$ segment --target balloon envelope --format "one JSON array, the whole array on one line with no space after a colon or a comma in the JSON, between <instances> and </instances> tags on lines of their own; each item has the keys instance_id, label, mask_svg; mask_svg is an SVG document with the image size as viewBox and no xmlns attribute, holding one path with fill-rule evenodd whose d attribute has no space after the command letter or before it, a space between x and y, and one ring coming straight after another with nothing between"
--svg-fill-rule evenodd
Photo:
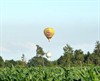
<instances>
[{"instance_id":1,"label":"balloon envelope","mask_svg":"<svg viewBox=\"0 0 100 81\"><path fill-rule=\"evenodd\" d=\"M53 28L45 28L44 30L44 34L47 38L49 40L50 42L50 40L53 36L55 32Z\"/></svg>"}]
</instances>

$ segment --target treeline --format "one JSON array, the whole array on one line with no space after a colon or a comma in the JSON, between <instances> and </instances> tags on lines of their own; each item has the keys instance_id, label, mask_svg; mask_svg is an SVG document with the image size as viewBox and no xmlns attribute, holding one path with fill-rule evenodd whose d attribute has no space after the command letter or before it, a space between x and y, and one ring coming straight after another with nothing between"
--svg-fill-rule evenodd
<instances>
[{"instance_id":1,"label":"treeline","mask_svg":"<svg viewBox=\"0 0 100 81\"><path fill-rule=\"evenodd\" d=\"M42 57L46 54L43 49L43 48L38 45L36 45L37 47L36 52L36 56L31 58L28 62L25 62L24 57L24 53L22 59L23 60L14 61L13 59L11 60L6 60L4 61L0 55L0 67L10 67L14 66L18 67L16 66L20 67L24 67L39 66L61 66L68 67L75 66L73 67L78 66L82 66L80 67L85 66L100 66L100 43L98 40L95 45L94 49L92 53L88 52L86 54L80 49L73 50L73 49L70 45L66 44L63 48L63 56L62 56L56 60L54 61L48 61L47 58Z\"/></svg>"}]
</instances>

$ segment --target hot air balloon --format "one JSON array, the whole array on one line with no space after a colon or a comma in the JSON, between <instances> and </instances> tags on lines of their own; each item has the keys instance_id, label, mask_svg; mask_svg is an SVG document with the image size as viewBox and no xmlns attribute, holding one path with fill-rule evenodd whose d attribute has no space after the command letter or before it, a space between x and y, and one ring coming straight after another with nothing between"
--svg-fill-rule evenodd
<instances>
[{"instance_id":1,"label":"hot air balloon","mask_svg":"<svg viewBox=\"0 0 100 81\"><path fill-rule=\"evenodd\" d=\"M53 36L55 32L53 28L48 28L50 27L44 29L44 34L47 38L49 42L50 40Z\"/></svg>"}]
</instances>

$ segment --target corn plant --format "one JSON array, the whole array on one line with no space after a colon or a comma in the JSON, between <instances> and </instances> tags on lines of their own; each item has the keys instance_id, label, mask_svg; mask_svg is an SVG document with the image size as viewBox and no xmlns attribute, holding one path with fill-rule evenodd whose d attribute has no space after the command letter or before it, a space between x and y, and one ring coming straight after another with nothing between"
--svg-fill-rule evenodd
<instances>
[{"instance_id":1,"label":"corn plant","mask_svg":"<svg viewBox=\"0 0 100 81\"><path fill-rule=\"evenodd\" d=\"M32 67L28 68L14 67L10 68L6 67L7 68L0 68L0 81L100 81L100 67L69 67L71 68L65 67Z\"/></svg>"}]
</instances>

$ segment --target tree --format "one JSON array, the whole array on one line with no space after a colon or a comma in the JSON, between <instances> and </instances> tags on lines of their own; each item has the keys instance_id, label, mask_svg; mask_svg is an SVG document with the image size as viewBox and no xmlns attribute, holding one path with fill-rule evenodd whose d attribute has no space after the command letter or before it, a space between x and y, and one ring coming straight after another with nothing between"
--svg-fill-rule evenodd
<instances>
[{"instance_id":1,"label":"tree","mask_svg":"<svg viewBox=\"0 0 100 81\"><path fill-rule=\"evenodd\" d=\"M54 66L52 67L57 66L58 66L57 60L53 61L51 61L51 66Z\"/></svg>"},{"instance_id":2,"label":"tree","mask_svg":"<svg viewBox=\"0 0 100 81\"><path fill-rule=\"evenodd\" d=\"M38 45L35 46L37 46L36 53L37 56L43 56L45 54L43 50L43 48Z\"/></svg>"},{"instance_id":3,"label":"tree","mask_svg":"<svg viewBox=\"0 0 100 81\"><path fill-rule=\"evenodd\" d=\"M97 41L95 46L94 53L99 56L100 56L100 42L98 41Z\"/></svg>"},{"instance_id":4,"label":"tree","mask_svg":"<svg viewBox=\"0 0 100 81\"><path fill-rule=\"evenodd\" d=\"M65 65L69 66L68 65L66 62L66 57L65 56L61 56L57 61L57 64L60 66L67 66Z\"/></svg>"},{"instance_id":5,"label":"tree","mask_svg":"<svg viewBox=\"0 0 100 81\"><path fill-rule=\"evenodd\" d=\"M100 56L99 58L96 54L93 59L94 59L94 64L96 65L100 65Z\"/></svg>"},{"instance_id":6,"label":"tree","mask_svg":"<svg viewBox=\"0 0 100 81\"><path fill-rule=\"evenodd\" d=\"M26 62L25 57L25 55L23 53L21 58L22 62Z\"/></svg>"},{"instance_id":7,"label":"tree","mask_svg":"<svg viewBox=\"0 0 100 81\"><path fill-rule=\"evenodd\" d=\"M82 65L82 64L84 61L84 55L82 50L80 48L79 50L75 50L74 53L74 63L77 65Z\"/></svg>"},{"instance_id":8,"label":"tree","mask_svg":"<svg viewBox=\"0 0 100 81\"><path fill-rule=\"evenodd\" d=\"M12 58L12 60L5 60L4 66L7 67L12 67L12 65L15 66L16 64L16 60L15 62Z\"/></svg>"},{"instance_id":9,"label":"tree","mask_svg":"<svg viewBox=\"0 0 100 81\"><path fill-rule=\"evenodd\" d=\"M58 65L65 66L69 66L69 68L71 63L72 65L73 52L73 48L69 45L67 43L65 47L63 47L64 53L63 52L64 55L60 57L57 61Z\"/></svg>"},{"instance_id":10,"label":"tree","mask_svg":"<svg viewBox=\"0 0 100 81\"><path fill-rule=\"evenodd\" d=\"M73 54L73 48L69 45L67 43L65 47L63 47L64 53L64 58L67 66L71 66L69 65L72 64Z\"/></svg>"},{"instance_id":11,"label":"tree","mask_svg":"<svg viewBox=\"0 0 100 81\"><path fill-rule=\"evenodd\" d=\"M69 45L67 43L65 47L63 47L64 53L64 55L69 54L73 54L73 48Z\"/></svg>"},{"instance_id":12,"label":"tree","mask_svg":"<svg viewBox=\"0 0 100 81\"><path fill-rule=\"evenodd\" d=\"M33 66L50 66L50 63L47 59L40 56L41 57L34 57L28 61L27 65L30 67ZM44 61L44 62L43 63L43 61Z\"/></svg>"},{"instance_id":13,"label":"tree","mask_svg":"<svg viewBox=\"0 0 100 81\"><path fill-rule=\"evenodd\" d=\"M95 65L100 65L100 42L98 41L97 40L95 47L95 48L92 54L93 54L94 57L92 58Z\"/></svg>"},{"instance_id":14,"label":"tree","mask_svg":"<svg viewBox=\"0 0 100 81\"><path fill-rule=\"evenodd\" d=\"M4 61L0 55L0 67L3 67L4 65Z\"/></svg>"},{"instance_id":15,"label":"tree","mask_svg":"<svg viewBox=\"0 0 100 81\"><path fill-rule=\"evenodd\" d=\"M26 67L27 66L26 62L19 60L16 61L16 66L22 67Z\"/></svg>"},{"instance_id":16,"label":"tree","mask_svg":"<svg viewBox=\"0 0 100 81\"><path fill-rule=\"evenodd\" d=\"M84 63L89 64L90 64L90 58L89 60L90 55L91 55L89 51L88 50L87 54L84 55Z\"/></svg>"}]
</instances>

